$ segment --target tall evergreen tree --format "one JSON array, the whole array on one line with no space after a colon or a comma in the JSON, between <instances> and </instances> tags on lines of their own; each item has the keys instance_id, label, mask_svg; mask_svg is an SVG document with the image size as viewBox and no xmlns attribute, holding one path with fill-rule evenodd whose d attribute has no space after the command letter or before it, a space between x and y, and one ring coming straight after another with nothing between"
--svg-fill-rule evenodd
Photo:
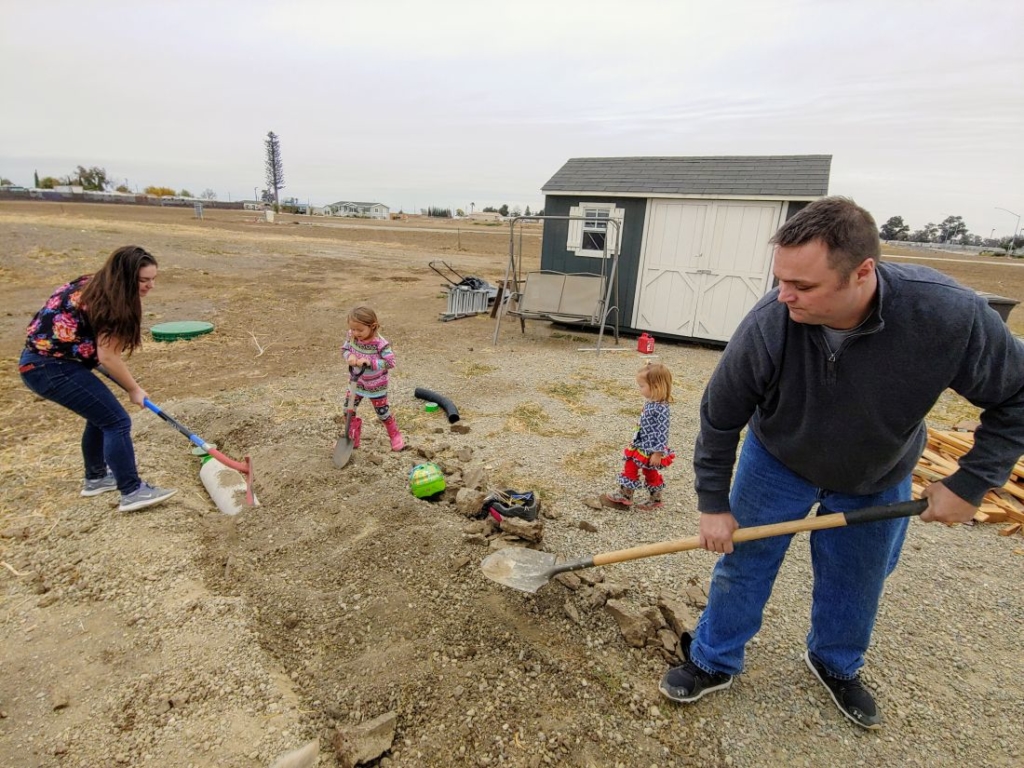
<instances>
[{"instance_id":1,"label":"tall evergreen tree","mask_svg":"<svg viewBox=\"0 0 1024 768\"><path fill-rule=\"evenodd\" d=\"M266 157L265 161L267 189L273 194L274 210L279 211L279 190L285 187L283 172L283 165L281 155L279 137L271 130L267 135L265 142Z\"/></svg>"}]
</instances>

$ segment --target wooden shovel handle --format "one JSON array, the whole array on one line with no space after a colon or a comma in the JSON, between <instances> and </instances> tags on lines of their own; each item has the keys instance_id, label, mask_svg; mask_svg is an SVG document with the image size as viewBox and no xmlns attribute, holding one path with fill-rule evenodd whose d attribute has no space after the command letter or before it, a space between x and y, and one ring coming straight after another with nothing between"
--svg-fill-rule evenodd
<instances>
[{"instance_id":1,"label":"wooden shovel handle","mask_svg":"<svg viewBox=\"0 0 1024 768\"><path fill-rule=\"evenodd\" d=\"M731 540L735 543L803 532L833 528L874 521L914 516L923 513L929 504L926 499L867 508L844 513L834 513L779 523L736 529ZM687 538L644 545L600 554L593 556L593 565L598 566L696 549L700 547L698 535Z\"/></svg>"}]
</instances>

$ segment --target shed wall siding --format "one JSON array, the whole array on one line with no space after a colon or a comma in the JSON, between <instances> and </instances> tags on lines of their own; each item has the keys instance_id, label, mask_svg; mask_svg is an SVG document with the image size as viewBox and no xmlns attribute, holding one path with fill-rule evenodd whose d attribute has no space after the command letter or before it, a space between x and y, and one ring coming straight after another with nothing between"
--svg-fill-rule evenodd
<instances>
[{"instance_id":1,"label":"shed wall siding","mask_svg":"<svg viewBox=\"0 0 1024 768\"><path fill-rule=\"evenodd\" d=\"M583 202L610 203L625 211L620 245L619 270L618 320L621 328L627 329L632 318L647 203L646 199L589 196L584 198L549 195L545 198L544 214L550 216L570 216L570 208ZM541 259L541 269L569 273L598 273L601 269L601 258L581 257L566 249L569 221L547 220L544 225ZM616 317L612 315L609 319L613 323Z\"/></svg>"}]
</instances>

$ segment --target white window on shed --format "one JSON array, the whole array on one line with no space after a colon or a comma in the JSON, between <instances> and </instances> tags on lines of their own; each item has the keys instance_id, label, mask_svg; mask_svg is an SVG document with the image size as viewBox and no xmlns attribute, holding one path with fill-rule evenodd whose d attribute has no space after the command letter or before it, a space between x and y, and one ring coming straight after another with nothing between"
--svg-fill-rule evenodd
<instances>
[{"instance_id":1,"label":"white window on shed","mask_svg":"<svg viewBox=\"0 0 1024 768\"><path fill-rule=\"evenodd\" d=\"M624 209L616 208L612 203L581 202L579 206L570 208L570 216L582 218L570 220L566 247L580 256L603 257L607 249L608 256L615 254L621 239L621 231L624 215ZM608 219L613 219L619 226L609 225Z\"/></svg>"}]
</instances>

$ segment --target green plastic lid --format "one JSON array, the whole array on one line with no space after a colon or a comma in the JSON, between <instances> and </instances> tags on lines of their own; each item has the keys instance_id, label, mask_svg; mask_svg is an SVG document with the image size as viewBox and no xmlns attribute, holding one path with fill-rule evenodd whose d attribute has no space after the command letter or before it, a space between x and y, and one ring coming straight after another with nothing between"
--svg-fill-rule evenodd
<instances>
[{"instance_id":1,"label":"green plastic lid","mask_svg":"<svg viewBox=\"0 0 1024 768\"><path fill-rule=\"evenodd\" d=\"M439 410L439 404L432 402L425 402L425 412L435 412Z\"/></svg>"},{"instance_id":2,"label":"green plastic lid","mask_svg":"<svg viewBox=\"0 0 1024 768\"><path fill-rule=\"evenodd\" d=\"M215 328L212 323L201 321L175 321L156 325L152 327L151 332L155 341L172 341L182 339L189 339L212 332Z\"/></svg>"}]
</instances>

